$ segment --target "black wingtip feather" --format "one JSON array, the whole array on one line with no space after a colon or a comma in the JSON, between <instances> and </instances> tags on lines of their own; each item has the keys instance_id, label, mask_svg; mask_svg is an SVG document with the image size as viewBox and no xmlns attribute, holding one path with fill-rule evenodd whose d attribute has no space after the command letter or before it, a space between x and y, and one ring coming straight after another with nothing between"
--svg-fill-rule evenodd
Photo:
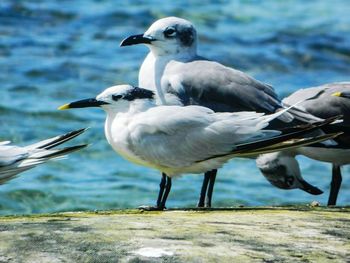
<instances>
[{"instance_id":1,"label":"black wingtip feather","mask_svg":"<svg viewBox=\"0 0 350 263\"><path fill-rule=\"evenodd\" d=\"M67 133L60 136L55 140L48 143L39 147L41 149L50 149L59 145L74 138L78 136L90 128L83 128L81 129L75 130Z\"/></svg>"},{"instance_id":2,"label":"black wingtip feather","mask_svg":"<svg viewBox=\"0 0 350 263\"><path fill-rule=\"evenodd\" d=\"M294 129L296 130L291 129L290 132L284 132L283 134L267 140L261 140L249 143L238 145L235 151L238 150L243 150L245 151L254 148L260 148L269 146L269 145L284 141L290 139L295 138L299 138L304 135L314 131L328 125L336 120L340 119L343 116L336 116L327 119L321 122L315 123L311 125L307 125L303 127L298 127Z\"/></svg>"},{"instance_id":3,"label":"black wingtip feather","mask_svg":"<svg viewBox=\"0 0 350 263\"><path fill-rule=\"evenodd\" d=\"M70 146L62 149L59 149L57 152L43 156L42 158L52 158L68 154L69 153L79 150L88 146L88 144L83 144L81 145Z\"/></svg>"},{"instance_id":4,"label":"black wingtip feather","mask_svg":"<svg viewBox=\"0 0 350 263\"><path fill-rule=\"evenodd\" d=\"M327 119L321 122L315 123L311 125L306 125L305 127L290 129L289 132L281 133L283 134L269 139L265 139L238 145L230 152L223 154L216 155L196 162L200 162L211 159L226 156L235 153L247 153L250 151L255 151L258 149L268 148L270 146L285 141L292 139L300 138L302 136L310 133L327 125L328 125L336 120L341 118L343 116L336 116ZM325 137L328 135L326 133Z\"/></svg>"}]
</instances>

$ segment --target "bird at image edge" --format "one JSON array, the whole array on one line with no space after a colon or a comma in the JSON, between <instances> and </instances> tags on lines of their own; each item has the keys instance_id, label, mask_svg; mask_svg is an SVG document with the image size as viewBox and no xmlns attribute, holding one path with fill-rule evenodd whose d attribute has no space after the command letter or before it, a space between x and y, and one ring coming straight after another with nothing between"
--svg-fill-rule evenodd
<instances>
[{"instance_id":1,"label":"bird at image edge","mask_svg":"<svg viewBox=\"0 0 350 263\"><path fill-rule=\"evenodd\" d=\"M35 167L36 166L47 162L47 161L64 158L68 154L86 147L87 144L68 146L64 148L55 148L58 146L82 134L87 129L79 129L51 138L26 146L21 147L12 144L8 141L0 142L0 184L4 184L15 177L20 173Z\"/></svg>"},{"instance_id":2,"label":"bird at image edge","mask_svg":"<svg viewBox=\"0 0 350 263\"><path fill-rule=\"evenodd\" d=\"M328 206L336 205L338 195L342 181L341 166L350 164L350 82L340 82L338 83L331 83L320 86L298 90L283 100L284 106L289 106L303 98L313 98L303 101L298 106L320 118L327 118L339 115L343 115L343 121L335 125L328 127L330 132L340 131L344 133L333 140L336 143L330 144L315 144L286 151L266 154L262 155L257 158L257 166L268 181L273 185L282 189L292 189L299 188L299 184L294 183L303 178L295 155L303 155L315 160L332 163L332 178L330 186L330 192L328 200ZM322 93L318 96L314 97L316 93Z\"/></svg>"}]
</instances>

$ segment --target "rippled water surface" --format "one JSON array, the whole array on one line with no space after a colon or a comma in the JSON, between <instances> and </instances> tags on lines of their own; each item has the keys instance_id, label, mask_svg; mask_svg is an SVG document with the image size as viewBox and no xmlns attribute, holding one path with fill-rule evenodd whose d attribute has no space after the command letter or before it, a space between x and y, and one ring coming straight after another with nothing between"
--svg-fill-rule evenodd
<instances>
[{"instance_id":1,"label":"rippled water surface","mask_svg":"<svg viewBox=\"0 0 350 263\"><path fill-rule=\"evenodd\" d=\"M97 109L60 112L56 110L57 106L70 101L94 96L107 87L119 83L137 83L137 71L147 52L146 47L138 46L121 49L118 42L131 34L142 33L154 20L171 15L183 17L194 22L199 33L199 54L244 71L262 81L272 84L280 96L284 97L299 88L318 85L329 82L350 80L350 6L348 1L214 1L190 1L126 1L91 0L77 1L23 1L1 0L0 8L0 139L6 139L22 145L82 127L92 128L76 141L92 143L91 147L70 156L67 160L54 162L31 170L5 185L0 186L0 214L32 213L90 209L107 209L133 207L144 204L153 204L156 198L160 176L158 172L128 163L115 154L104 139L103 129L104 113ZM331 165L300 157L304 177L324 190L325 195L314 197L298 190L286 191L275 189L260 175L253 160L236 159L220 170L214 195L214 206L253 205L267 205L305 203L317 200L325 205L328 195ZM202 176L188 175L175 180L168 203L169 207L195 206ZM343 205L350 203L350 186L349 167L344 167L343 183L338 204Z\"/></svg>"}]
</instances>

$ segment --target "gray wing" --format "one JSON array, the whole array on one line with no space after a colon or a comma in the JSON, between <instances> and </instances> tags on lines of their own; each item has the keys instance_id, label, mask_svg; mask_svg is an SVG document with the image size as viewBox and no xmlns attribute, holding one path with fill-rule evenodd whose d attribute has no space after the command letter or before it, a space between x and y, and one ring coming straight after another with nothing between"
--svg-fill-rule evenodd
<instances>
[{"instance_id":1,"label":"gray wing","mask_svg":"<svg viewBox=\"0 0 350 263\"><path fill-rule=\"evenodd\" d=\"M304 89L299 90L283 100L283 104L286 105L292 104L301 99L310 98L307 100L302 102L299 107L315 116L325 119L331 117L339 115L343 115L343 122L339 123L333 127L328 132L340 131L345 132L333 140L339 144L331 146L337 148L350 148L350 100L346 98L337 97L332 95L333 93L338 92L350 92L350 82L343 82L341 83L332 83L316 87ZM320 93L320 95L315 97L316 93Z\"/></svg>"},{"instance_id":2,"label":"gray wing","mask_svg":"<svg viewBox=\"0 0 350 263\"><path fill-rule=\"evenodd\" d=\"M3 144L1 145L0 146L0 184L2 184L8 181L14 177L19 173L31 168L30 167L23 167L19 168L18 165L29 156L29 151L23 147L14 146L14 145Z\"/></svg>"},{"instance_id":3,"label":"gray wing","mask_svg":"<svg viewBox=\"0 0 350 263\"><path fill-rule=\"evenodd\" d=\"M324 119L338 115L344 115L343 124L350 125L350 99L340 98L335 96L331 96L334 92L350 91L350 82L344 82L342 83L333 83L311 88L303 89L299 90L292 94L288 97L283 100L283 105L291 105L303 99L312 98L304 101L297 106L301 107L308 112L320 118ZM315 97L319 93L321 94Z\"/></svg>"},{"instance_id":4,"label":"gray wing","mask_svg":"<svg viewBox=\"0 0 350 263\"><path fill-rule=\"evenodd\" d=\"M195 61L184 63L170 63L167 67L166 75L170 76L168 86L168 92L177 94L185 105L194 104L208 107L217 112L257 111L258 112L271 113L281 107L278 97L271 86L258 81L249 76L243 72L226 67L216 62L204 60L195 60Z\"/></svg>"},{"instance_id":5,"label":"gray wing","mask_svg":"<svg viewBox=\"0 0 350 263\"><path fill-rule=\"evenodd\" d=\"M173 167L184 167L190 165L199 160L210 158L212 156L228 153L234 149L236 143L242 143L254 139L266 138L276 135L277 131L260 131L263 127L267 126L267 121L261 114L253 112L233 113L215 113L206 108L197 106L177 107L179 106L168 106L166 107L156 107L146 113L142 114L132 122L128 128L130 132L129 147L138 157L146 161L160 166Z\"/></svg>"},{"instance_id":6,"label":"gray wing","mask_svg":"<svg viewBox=\"0 0 350 263\"><path fill-rule=\"evenodd\" d=\"M29 152L25 148L12 145L7 145L9 144L3 145L4 144L0 145L0 168L4 166L10 165L20 160L22 160L29 156Z\"/></svg>"}]
</instances>

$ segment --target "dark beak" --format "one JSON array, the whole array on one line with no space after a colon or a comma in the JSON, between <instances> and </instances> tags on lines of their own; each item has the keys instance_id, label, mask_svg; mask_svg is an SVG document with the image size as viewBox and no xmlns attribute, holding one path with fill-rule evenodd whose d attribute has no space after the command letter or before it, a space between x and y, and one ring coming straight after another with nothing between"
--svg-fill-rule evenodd
<instances>
[{"instance_id":1,"label":"dark beak","mask_svg":"<svg viewBox=\"0 0 350 263\"><path fill-rule=\"evenodd\" d=\"M155 41L155 39L151 37L147 36L144 36L144 34L138 34L140 35L135 35L128 37L121 41L120 45L121 47L126 46L134 45L139 44L149 44L153 41Z\"/></svg>"},{"instance_id":2,"label":"dark beak","mask_svg":"<svg viewBox=\"0 0 350 263\"><path fill-rule=\"evenodd\" d=\"M316 187L315 187L308 183L304 180L298 180L301 185L300 189L313 195L319 195L323 193L323 191Z\"/></svg>"},{"instance_id":3,"label":"dark beak","mask_svg":"<svg viewBox=\"0 0 350 263\"><path fill-rule=\"evenodd\" d=\"M108 104L108 103L103 101L99 101L94 98L89 98L91 99L86 99L73 102L63 105L58 108L59 110L63 110L73 108L77 108L94 107L100 107L101 105Z\"/></svg>"}]
</instances>

